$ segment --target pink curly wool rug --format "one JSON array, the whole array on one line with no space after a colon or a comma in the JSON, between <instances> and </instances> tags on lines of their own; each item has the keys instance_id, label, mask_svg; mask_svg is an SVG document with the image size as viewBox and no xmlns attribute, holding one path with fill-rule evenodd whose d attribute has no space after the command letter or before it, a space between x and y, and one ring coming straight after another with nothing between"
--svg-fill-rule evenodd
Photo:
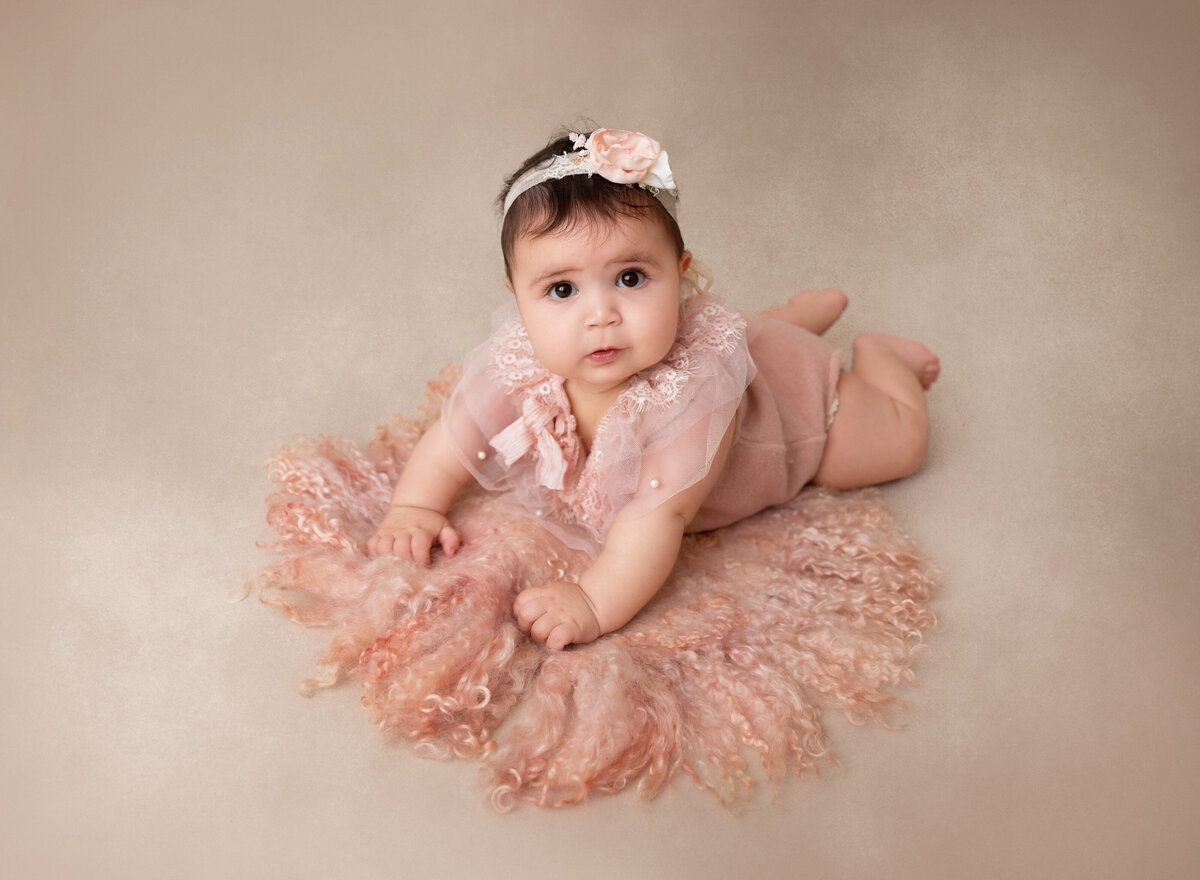
<instances>
[{"instance_id":1,"label":"pink curly wool rug","mask_svg":"<svg viewBox=\"0 0 1200 880\"><path fill-rule=\"evenodd\" d=\"M391 486L424 426L431 422L456 374L450 369L433 382L419 418L394 417L363 452L349 440L325 438L284 445L269 465L277 489L268 499L268 520L279 536L271 547L281 557L257 577L259 596L302 624L333 628L333 641L320 657L321 673L305 685L309 694L348 675L362 681L365 704L374 722L413 741L421 754L480 758L491 772L493 804L504 810L521 798L547 807L576 803L593 791L615 792L636 781L640 794L651 798L680 769L727 804L750 798L754 784L745 755L757 753L771 783L816 766L816 758L830 759L818 712L836 706L853 721L882 720L890 686L913 679L909 667L923 631L935 622L928 603L935 576L872 492L836 493L809 488L792 502L719 531L687 537L672 577L649 606L623 629L591 644L553 653L519 631L510 610L516 591L583 569L587 560L529 522L498 511L493 497L476 488L462 494L451 515L466 544L457 555L426 568L389 558L370 559L361 550L389 503Z\"/></svg>"}]
</instances>

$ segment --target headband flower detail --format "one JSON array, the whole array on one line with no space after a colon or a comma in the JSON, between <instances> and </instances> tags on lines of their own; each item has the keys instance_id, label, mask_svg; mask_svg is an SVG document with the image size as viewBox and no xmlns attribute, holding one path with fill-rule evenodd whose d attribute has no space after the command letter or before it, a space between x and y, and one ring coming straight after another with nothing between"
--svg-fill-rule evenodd
<instances>
[{"instance_id":1,"label":"headband flower detail","mask_svg":"<svg viewBox=\"0 0 1200 880\"><path fill-rule=\"evenodd\" d=\"M587 139L584 146L599 175L615 183L641 183L662 154L661 148L658 142L639 132L608 129L597 129Z\"/></svg>"},{"instance_id":2,"label":"headband flower detail","mask_svg":"<svg viewBox=\"0 0 1200 880\"><path fill-rule=\"evenodd\" d=\"M638 185L658 198L671 215L675 216L676 185L668 161L668 157L658 142L639 132L613 129L597 129L587 136L572 132L568 135L576 150L555 156L546 163L529 171L513 183L505 199L504 214L520 194L545 181L580 174L597 174L613 183Z\"/></svg>"}]
</instances>

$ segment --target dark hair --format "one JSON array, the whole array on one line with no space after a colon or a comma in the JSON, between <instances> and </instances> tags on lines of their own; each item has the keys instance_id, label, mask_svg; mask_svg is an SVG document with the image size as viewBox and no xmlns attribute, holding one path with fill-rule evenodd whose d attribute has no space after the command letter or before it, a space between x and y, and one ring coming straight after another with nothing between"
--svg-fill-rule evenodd
<instances>
[{"instance_id":1,"label":"dark hair","mask_svg":"<svg viewBox=\"0 0 1200 880\"><path fill-rule=\"evenodd\" d=\"M511 264L514 244L520 235L543 236L562 229L569 230L580 224L602 221L611 223L621 216L646 216L659 222L674 241L678 256L682 256L685 248L678 224L657 197L635 184L616 184L598 175L577 174L559 179L549 179L530 188L516 198L503 220L501 240L506 276L511 277ZM576 149L570 137L563 135L556 137L542 149L532 155L507 179L498 199L500 211L513 184L530 169L547 162L557 155Z\"/></svg>"}]
</instances>

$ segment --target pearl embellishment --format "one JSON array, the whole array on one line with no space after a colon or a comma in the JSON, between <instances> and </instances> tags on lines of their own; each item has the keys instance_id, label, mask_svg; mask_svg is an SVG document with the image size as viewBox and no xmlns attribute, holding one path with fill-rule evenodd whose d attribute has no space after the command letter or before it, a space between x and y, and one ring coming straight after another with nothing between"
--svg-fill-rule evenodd
<instances>
[{"instance_id":1,"label":"pearl embellishment","mask_svg":"<svg viewBox=\"0 0 1200 880\"><path fill-rule=\"evenodd\" d=\"M649 486L654 489L659 488L660 484L659 479L651 479L649 482Z\"/></svg>"}]
</instances>

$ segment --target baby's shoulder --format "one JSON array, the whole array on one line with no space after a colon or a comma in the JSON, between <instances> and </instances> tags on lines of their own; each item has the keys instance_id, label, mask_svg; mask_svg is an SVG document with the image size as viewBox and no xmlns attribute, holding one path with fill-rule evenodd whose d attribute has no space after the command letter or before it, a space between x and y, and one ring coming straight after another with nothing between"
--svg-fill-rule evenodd
<instances>
[{"instance_id":1,"label":"baby's shoulder","mask_svg":"<svg viewBox=\"0 0 1200 880\"><path fill-rule=\"evenodd\" d=\"M641 434L652 438L680 427L671 423L684 410L699 411L743 392L754 372L747 344L747 320L737 309L714 296L698 294L685 301L675 344L660 363L638 375L630 384L621 398L625 409L639 417Z\"/></svg>"},{"instance_id":2,"label":"baby's shoulder","mask_svg":"<svg viewBox=\"0 0 1200 880\"><path fill-rule=\"evenodd\" d=\"M684 302L676 344L668 355L668 360L675 351L710 352L720 355L726 355L735 351L745 340L748 325L746 316L733 306L718 297L708 294L697 294Z\"/></svg>"}]
</instances>

